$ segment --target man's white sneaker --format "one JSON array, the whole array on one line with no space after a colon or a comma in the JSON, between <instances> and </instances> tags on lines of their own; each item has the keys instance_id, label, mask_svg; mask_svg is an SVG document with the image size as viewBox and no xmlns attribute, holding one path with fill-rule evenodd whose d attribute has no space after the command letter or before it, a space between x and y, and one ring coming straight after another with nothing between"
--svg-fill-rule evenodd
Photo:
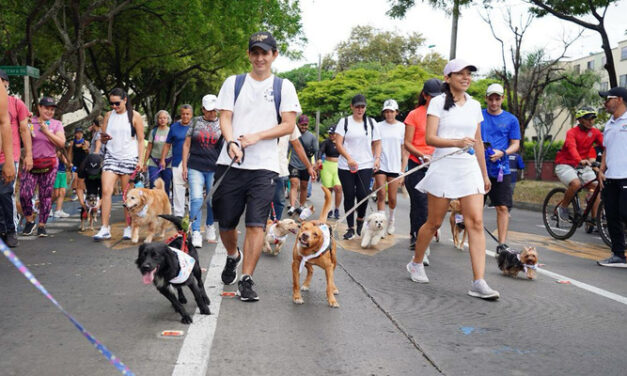
<instances>
[{"instance_id":1,"label":"man's white sneaker","mask_svg":"<svg viewBox=\"0 0 627 376\"><path fill-rule=\"evenodd\" d=\"M206 226L205 235L205 240L206 240L210 243L216 243L217 241L217 239L215 227L214 225L208 225L210 226Z\"/></svg>"},{"instance_id":2,"label":"man's white sneaker","mask_svg":"<svg viewBox=\"0 0 627 376\"><path fill-rule=\"evenodd\" d=\"M132 236L132 230L131 226L128 226L124 228L123 235L123 239L126 240L130 240Z\"/></svg>"},{"instance_id":3,"label":"man's white sneaker","mask_svg":"<svg viewBox=\"0 0 627 376\"><path fill-rule=\"evenodd\" d=\"M58 210L54 212L54 217L57 218L66 218L70 217L70 214L67 213L62 210Z\"/></svg>"},{"instance_id":4,"label":"man's white sneaker","mask_svg":"<svg viewBox=\"0 0 627 376\"><path fill-rule=\"evenodd\" d=\"M200 231L193 231L192 234L192 245L196 248L201 248L202 246L202 237Z\"/></svg>"},{"instance_id":5,"label":"man's white sneaker","mask_svg":"<svg viewBox=\"0 0 627 376\"><path fill-rule=\"evenodd\" d=\"M471 289L468 291L468 295L479 298L489 300L497 300L500 296L499 292L492 289L488 286L487 282L483 279L478 279L480 280L473 281L471 285Z\"/></svg>"},{"instance_id":6,"label":"man's white sneaker","mask_svg":"<svg viewBox=\"0 0 627 376\"><path fill-rule=\"evenodd\" d=\"M431 252L430 249L430 247L428 247L425 252L425 254L423 258L423 264L424 266L428 266L430 265L429 256Z\"/></svg>"},{"instance_id":7,"label":"man's white sneaker","mask_svg":"<svg viewBox=\"0 0 627 376\"><path fill-rule=\"evenodd\" d=\"M97 234L93 236L93 239L96 241L106 240L111 239L110 228L109 226L105 227L106 226L102 226Z\"/></svg>"},{"instance_id":8,"label":"man's white sneaker","mask_svg":"<svg viewBox=\"0 0 627 376\"><path fill-rule=\"evenodd\" d=\"M410 273L410 277L412 281L419 283L428 283L429 281L425 271L424 266L423 264L416 264L412 262L414 261L410 261L407 265L406 267L408 272Z\"/></svg>"}]
</instances>

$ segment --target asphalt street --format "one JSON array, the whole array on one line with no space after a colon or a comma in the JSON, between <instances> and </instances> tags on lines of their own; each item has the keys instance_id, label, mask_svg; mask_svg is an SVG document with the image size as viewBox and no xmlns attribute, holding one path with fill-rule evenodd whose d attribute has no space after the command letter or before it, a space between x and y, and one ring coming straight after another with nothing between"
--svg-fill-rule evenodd
<instances>
[{"instance_id":1,"label":"asphalt street","mask_svg":"<svg viewBox=\"0 0 627 376\"><path fill-rule=\"evenodd\" d=\"M412 254L408 249L408 199L399 198L396 237L387 240L379 250L362 251L338 248L339 265L335 273L340 309L329 308L326 302L324 272L316 267L311 290L303 293L304 305L294 305L291 299L291 271L293 235L278 256L262 255L253 277L261 301L247 304L221 293L235 291L237 285L223 286L218 277L225 259L222 244L204 246L199 253L211 306L212 316L194 315L194 325L184 325L168 303L152 286L145 286L136 267L137 246L128 241L96 243L91 239L92 232L78 233L78 216L49 222L49 238L22 239L15 253L60 304L137 375L297 375L301 374L334 375L625 375L627 362L621 351L627 344L627 327L621 324L627 303L627 270L597 267L595 260L608 256L609 250L596 234L585 234L582 228L569 241L553 241L544 230L539 213L514 208L511 213L509 245L517 249L529 244L538 248L541 269L536 281L501 276L493 257L487 256L486 281L502 295L497 302L488 302L466 295L472 278L468 252L453 248L448 221L444 221L440 243L432 243L431 266L427 267L430 284L413 284L404 268ZM119 374L82 335L12 264L3 257L0 266L1 317L0 368L2 375L114 375ZM486 207L484 218L487 229L495 230L495 210ZM119 202L115 205L113 222L121 229L122 215ZM316 183L312 203L321 209L322 193ZM184 335L177 337L161 336L164 330L182 330ZM496 245L487 237L487 249L493 251ZM196 309L191 298L187 310Z\"/></svg>"}]
</instances>

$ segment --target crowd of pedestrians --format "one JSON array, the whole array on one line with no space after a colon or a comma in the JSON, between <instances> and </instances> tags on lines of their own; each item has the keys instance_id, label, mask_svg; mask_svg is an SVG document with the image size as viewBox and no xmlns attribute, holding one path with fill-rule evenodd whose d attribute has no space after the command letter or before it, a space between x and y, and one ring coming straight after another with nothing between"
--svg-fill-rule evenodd
<instances>
[{"instance_id":1,"label":"crowd of pedestrians","mask_svg":"<svg viewBox=\"0 0 627 376\"><path fill-rule=\"evenodd\" d=\"M469 250L473 279L467 294L484 299L497 299L500 294L485 282L485 239L483 221L484 200L488 197L496 209L499 249L507 249L507 231L517 169L522 168L519 152L521 133L517 118L503 109L504 89L498 82L487 87L485 109L467 93L476 67L460 59L450 60L444 69L444 82L434 78L425 81L415 107L401 123L398 102L391 98L383 101L380 123L366 115L367 98L356 93L350 101L350 114L328 128L328 138L321 143L309 130L309 117L303 114L292 82L274 76L271 67L278 55L277 42L268 31L251 35L247 51L251 71L225 79L218 95L208 94L202 98L201 115L194 117L194 108L187 103L178 107L178 122L165 110L158 111L148 132L125 90L116 87L107 95L112 110L93 121L88 134L78 127L67 145L62 123L55 119L56 102L50 97L40 98L34 117L18 98L7 96L8 77L0 70L0 132L2 136L0 199L0 233L8 246L17 246L17 211L15 199L15 171L20 161L19 202L25 220L24 235L46 236L46 223L56 199L55 217L69 216L62 210L68 178L81 206L85 206L86 175L78 168L97 155L103 162L100 176L102 226L93 238L98 241L111 238L110 216L114 191L118 183L124 192L140 175L147 174L149 187L154 187L156 179L163 179L176 216L190 215L192 244L201 248L204 240L214 244L219 236L228 253L221 280L226 284L237 283L241 300L258 301L252 280L261 251L267 219L280 220L284 213L294 215L305 211L309 184L317 179L334 193L334 206L328 216L339 220L342 201L345 214L371 193L371 180L378 190L376 210L387 215L387 234L395 234L397 192L402 185L408 190L410 202L410 249L415 253L406 267L412 282L429 283L424 267L429 264L430 243L437 234L453 198L459 200L469 240ZM590 109L577 112L578 126L569 132L564 150L559 153L556 173L573 193L583 183L573 177L573 169L579 164L588 164L588 154L593 142L604 145L600 174L613 255L599 264L606 266L626 266L623 224L627 219L627 160L623 149L627 142L627 89L615 88L600 94L611 117L605 128L606 138L592 126L597 111ZM361 235L368 208L366 201L346 217L347 230L342 236L345 241ZM246 230L240 243L237 227L243 214ZM425 163L429 166L398 180L403 173ZM128 214L123 239L132 237ZM207 197L217 179L222 179L209 201ZM242 264L240 279L237 269Z\"/></svg>"}]
</instances>

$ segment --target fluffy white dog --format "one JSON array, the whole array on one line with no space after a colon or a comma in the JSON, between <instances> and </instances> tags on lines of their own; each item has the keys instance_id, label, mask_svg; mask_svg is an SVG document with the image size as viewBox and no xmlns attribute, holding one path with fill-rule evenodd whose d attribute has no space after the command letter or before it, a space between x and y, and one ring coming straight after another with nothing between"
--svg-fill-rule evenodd
<instances>
[{"instance_id":1,"label":"fluffy white dog","mask_svg":"<svg viewBox=\"0 0 627 376\"><path fill-rule=\"evenodd\" d=\"M367 217L363 227L361 237L362 237L361 246L363 248L367 248L375 246L386 234L387 222L386 216L384 212L373 212Z\"/></svg>"}]
</instances>

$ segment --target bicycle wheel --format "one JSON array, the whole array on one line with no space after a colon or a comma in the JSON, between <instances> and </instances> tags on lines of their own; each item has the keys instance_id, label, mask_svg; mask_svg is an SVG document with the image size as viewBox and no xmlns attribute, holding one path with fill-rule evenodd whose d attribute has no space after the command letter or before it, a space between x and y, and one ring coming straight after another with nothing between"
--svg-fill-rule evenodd
<instances>
[{"instance_id":1,"label":"bicycle wheel","mask_svg":"<svg viewBox=\"0 0 627 376\"><path fill-rule=\"evenodd\" d=\"M548 233L555 239L564 240L569 238L573 235L577 228L577 223L579 215L579 209L575 200L571 200L567 208L568 214L568 220L564 221L560 219L557 213L557 209L559 205L563 200L566 190L565 188L555 188L549 192L544 201L542 209L543 219L544 225Z\"/></svg>"},{"instance_id":2,"label":"bicycle wheel","mask_svg":"<svg viewBox=\"0 0 627 376\"><path fill-rule=\"evenodd\" d=\"M605 215L605 211L603 202L601 202L597 211L596 222L599 233L601 237L605 244L611 247L611 240L609 235L609 231L607 227L607 220Z\"/></svg>"}]
</instances>

